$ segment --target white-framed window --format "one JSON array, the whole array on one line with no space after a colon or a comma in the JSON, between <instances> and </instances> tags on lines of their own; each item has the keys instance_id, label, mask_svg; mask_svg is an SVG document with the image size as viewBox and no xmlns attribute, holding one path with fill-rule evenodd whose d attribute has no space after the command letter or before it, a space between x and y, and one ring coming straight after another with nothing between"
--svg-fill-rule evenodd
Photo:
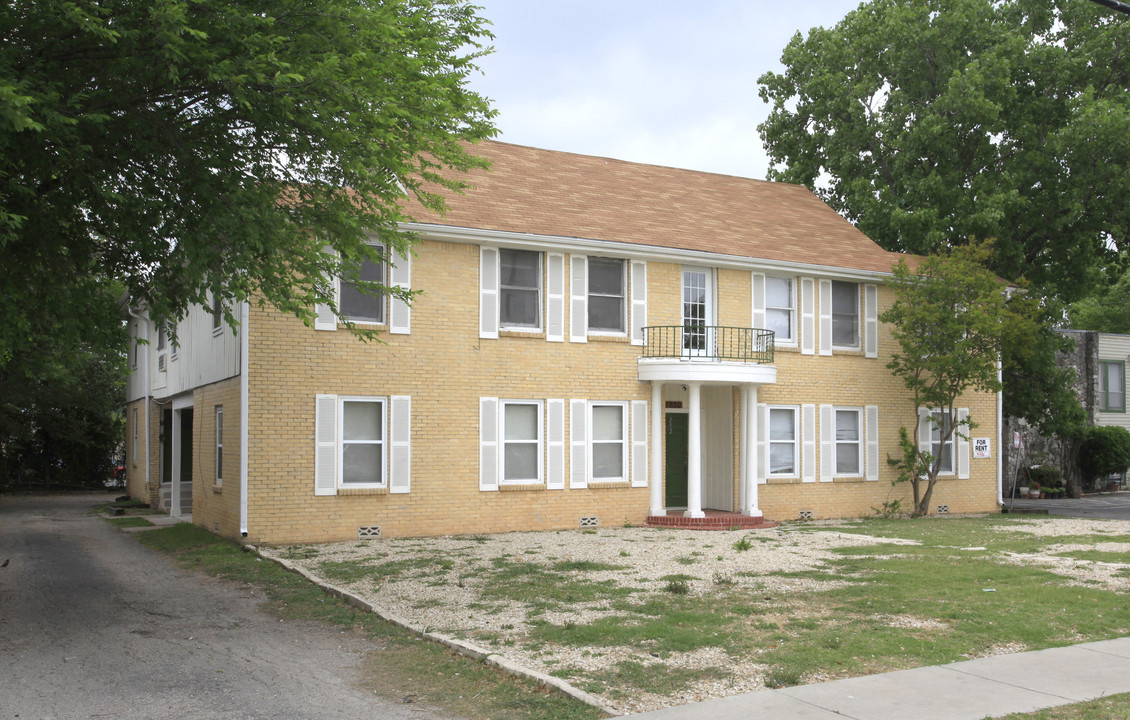
<instances>
[{"instance_id":1,"label":"white-framed window","mask_svg":"<svg viewBox=\"0 0 1130 720\"><path fill-rule=\"evenodd\" d=\"M387 486L386 467L387 399L382 397L341 397L339 405L339 425L341 429L338 450L338 475L340 487L383 487Z\"/></svg>"},{"instance_id":2,"label":"white-framed window","mask_svg":"<svg viewBox=\"0 0 1130 720\"><path fill-rule=\"evenodd\" d=\"M223 471L223 451L224 447L223 436L223 427L224 411L222 405L215 405L215 485L222 485Z\"/></svg>"},{"instance_id":3,"label":"white-framed window","mask_svg":"<svg viewBox=\"0 0 1130 720\"><path fill-rule=\"evenodd\" d=\"M626 267L627 263L621 259L590 257L588 261L587 306L589 332L595 334L624 334L626 330L626 290L627 284Z\"/></svg>"},{"instance_id":4,"label":"white-framed window","mask_svg":"<svg viewBox=\"0 0 1130 720\"><path fill-rule=\"evenodd\" d=\"M955 473L955 433L950 433L953 422L949 410L932 410L929 415L931 426L931 436L930 454L936 458L941 458L939 474L948 475ZM949 437L942 441L948 432Z\"/></svg>"},{"instance_id":5,"label":"white-framed window","mask_svg":"<svg viewBox=\"0 0 1130 720\"><path fill-rule=\"evenodd\" d=\"M175 322L173 327L173 331L169 340L169 353L170 361L175 361L178 359L179 345L177 338L179 337L179 322Z\"/></svg>"},{"instance_id":6,"label":"white-framed window","mask_svg":"<svg viewBox=\"0 0 1130 720\"><path fill-rule=\"evenodd\" d=\"M712 274L710 270L703 268L684 267L682 273L682 305L683 349L693 354L706 354L708 350L707 326L713 325L713 303Z\"/></svg>"},{"instance_id":7,"label":"white-framed window","mask_svg":"<svg viewBox=\"0 0 1130 720\"><path fill-rule=\"evenodd\" d=\"M766 329L774 331L776 343L789 345L796 344L795 325L795 299L794 280L789 278L766 276L765 281L765 293Z\"/></svg>"},{"instance_id":8,"label":"white-framed window","mask_svg":"<svg viewBox=\"0 0 1130 720\"><path fill-rule=\"evenodd\" d=\"M164 323L158 327L156 352L157 354L157 366L158 372L165 372L167 369L167 333Z\"/></svg>"},{"instance_id":9,"label":"white-framed window","mask_svg":"<svg viewBox=\"0 0 1130 720\"><path fill-rule=\"evenodd\" d=\"M501 400L501 438L502 442L501 463L501 481L505 484L541 484L543 469L543 406L540 401L522 400Z\"/></svg>"},{"instance_id":10,"label":"white-framed window","mask_svg":"<svg viewBox=\"0 0 1130 720\"><path fill-rule=\"evenodd\" d=\"M768 411L768 476L773 477L795 477L799 475L798 449L799 441L799 415L797 407L785 407L769 406Z\"/></svg>"},{"instance_id":11,"label":"white-framed window","mask_svg":"<svg viewBox=\"0 0 1130 720\"><path fill-rule=\"evenodd\" d=\"M535 251L502 248L499 252L499 325L503 329L541 330L542 253Z\"/></svg>"},{"instance_id":12,"label":"white-framed window","mask_svg":"<svg viewBox=\"0 0 1130 720\"><path fill-rule=\"evenodd\" d=\"M136 465L138 457L139 433L139 412L137 408L134 408L132 414L132 424L133 428L132 437L131 459L133 464Z\"/></svg>"},{"instance_id":13,"label":"white-framed window","mask_svg":"<svg viewBox=\"0 0 1130 720\"><path fill-rule=\"evenodd\" d=\"M858 349L860 345L859 298L859 284L841 281L831 281L832 315L832 346L836 348Z\"/></svg>"},{"instance_id":14,"label":"white-framed window","mask_svg":"<svg viewBox=\"0 0 1130 720\"><path fill-rule=\"evenodd\" d=\"M863 454L862 410L858 408L834 408L834 445L835 461L834 472L835 476L858 476L863 474L862 462Z\"/></svg>"},{"instance_id":15,"label":"white-framed window","mask_svg":"<svg viewBox=\"0 0 1130 720\"><path fill-rule=\"evenodd\" d=\"M211 310L212 330L213 335L217 335L222 332L223 310L223 306L221 298L217 295L213 293Z\"/></svg>"},{"instance_id":16,"label":"white-framed window","mask_svg":"<svg viewBox=\"0 0 1130 720\"><path fill-rule=\"evenodd\" d=\"M591 481L596 482L626 481L628 477L627 426L627 405L623 402L590 402L589 407L589 462Z\"/></svg>"},{"instance_id":17,"label":"white-framed window","mask_svg":"<svg viewBox=\"0 0 1130 720\"><path fill-rule=\"evenodd\" d=\"M367 258L362 261L355 276L342 276L339 280L339 310L342 317L350 322L366 324L382 324L386 322L387 298L384 293L368 294L362 291L360 283L386 283L386 264L382 261L377 261Z\"/></svg>"},{"instance_id":18,"label":"white-framed window","mask_svg":"<svg viewBox=\"0 0 1130 720\"><path fill-rule=\"evenodd\" d=\"M1121 361L1099 361L1100 370L1099 379L1099 409L1104 412L1126 412L1125 374L1125 363Z\"/></svg>"}]
</instances>

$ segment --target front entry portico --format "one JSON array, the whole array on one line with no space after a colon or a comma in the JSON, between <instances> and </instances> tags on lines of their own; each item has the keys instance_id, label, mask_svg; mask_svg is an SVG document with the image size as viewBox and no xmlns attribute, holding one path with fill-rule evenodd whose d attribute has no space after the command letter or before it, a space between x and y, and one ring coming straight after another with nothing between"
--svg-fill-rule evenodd
<instances>
[{"instance_id":1,"label":"front entry portico","mask_svg":"<svg viewBox=\"0 0 1130 720\"><path fill-rule=\"evenodd\" d=\"M756 472L758 465L757 393L760 385L776 383L775 366L755 362L727 361L685 355L679 358L641 357L638 362L638 379L651 383L650 503L649 514L652 518L668 517L668 508L675 512L683 506L682 517L694 520L707 518L706 510L733 511L734 481L736 475L739 515L749 518L760 518ZM681 482L681 478L668 476L669 463L676 459L663 452L682 454L682 444L665 440L683 421L669 422L667 416L685 411L686 506L672 505L672 500L681 499L681 494L666 484ZM739 471L735 474L733 466L733 390L737 389L739 427L737 441L741 459ZM687 399L670 403L674 407L668 412L667 387ZM704 463L704 442L710 452ZM704 436L704 424L710 427Z\"/></svg>"}]
</instances>

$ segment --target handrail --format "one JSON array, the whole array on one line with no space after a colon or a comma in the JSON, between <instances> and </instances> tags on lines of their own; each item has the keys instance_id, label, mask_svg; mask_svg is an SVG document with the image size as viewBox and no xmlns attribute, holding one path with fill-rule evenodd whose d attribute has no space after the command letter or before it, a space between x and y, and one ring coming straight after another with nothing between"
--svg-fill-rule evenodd
<instances>
[{"instance_id":1,"label":"handrail","mask_svg":"<svg viewBox=\"0 0 1130 720\"><path fill-rule=\"evenodd\" d=\"M772 363L774 359L775 331L753 328L695 325L679 326L654 326L644 327L644 343L643 358L666 358L714 360L727 360L754 363Z\"/></svg>"}]
</instances>

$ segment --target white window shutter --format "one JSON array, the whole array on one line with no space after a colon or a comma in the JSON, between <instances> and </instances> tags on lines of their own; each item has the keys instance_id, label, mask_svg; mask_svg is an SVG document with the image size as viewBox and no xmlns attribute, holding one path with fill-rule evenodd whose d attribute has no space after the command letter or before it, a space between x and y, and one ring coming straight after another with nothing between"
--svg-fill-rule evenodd
<instances>
[{"instance_id":1,"label":"white window shutter","mask_svg":"<svg viewBox=\"0 0 1130 720\"><path fill-rule=\"evenodd\" d=\"M802 482L816 482L816 410L814 404L804 404L802 408L801 439L802 443Z\"/></svg>"},{"instance_id":2,"label":"white window shutter","mask_svg":"<svg viewBox=\"0 0 1130 720\"><path fill-rule=\"evenodd\" d=\"M485 338L494 339L499 337L499 252L497 248L482 246L480 250L480 327L479 338Z\"/></svg>"},{"instance_id":3,"label":"white window shutter","mask_svg":"<svg viewBox=\"0 0 1130 720\"><path fill-rule=\"evenodd\" d=\"M757 451L756 476L758 484L766 484L769 472L769 445L768 440L769 410L766 404L757 404L757 426L756 430L757 444Z\"/></svg>"},{"instance_id":4,"label":"white window shutter","mask_svg":"<svg viewBox=\"0 0 1130 720\"><path fill-rule=\"evenodd\" d=\"M835 465L835 426L833 405L820 405L820 439L821 443L820 482L829 482L833 480Z\"/></svg>"},{"instance_id":5,"label":"white window shutter","mask_svg":"<svg viewBox=\"0 0 1130 720\"><path fill-rule=\"evenodd\" d=\"M571 295L570 316L570 342L587 343L587 257L582 255L571 255L570 291Z\"/></svg>"},{"instance_id":6,"label":"white window shutter","mask_svg":"<svg viewBox=\"0 0 1130 720\"><path fill-rule=\"evenodd\" d=\"M548 470L546 474L547 480L547 490L564 489L565 485L565 401L561 399L548 399L546 403L548 428L547 435Z\"/></svg>"},{"instance_id":7,"label":"white window shutter","mask_svg":"<svg viewBox=\"0 0 1130 720\"><path fill-rule=\"evenodd\" d=\"M482 397L480 401L480 420L479 424L480 438L480 478L479 487L480 491L497 491L499 486L499 455L500 449L499 436L499 399L492 397Z\"/></svg>"},{"instance_id":8,"label":"white window shutter","mask_svg":"<svg viewBox=\"0 0 1130 720\"><path fill-rule=\"evenodd\" d=\"M571 445L570 468L570 488L586 488L588 471L587 460L587 400L573 398L570 402L570 441Z\"/></svg>"},{"instance_id":9,"label":"white window shutter","mask_svg":"<svg viewBox=\"0 0 1130 720\"><path fill-rule=\"evenodd\" d=\"M878 358L878 310L877 285L867 283L864 287L865 337L864 347L866 358Z\"/></svg>"},{"instance_id":10,"label":"white window shutter","mask_svg":"<svg viewBox=\"0 0 1130 720\"><path fill-rule=\"evenodd\" d=\"M390 396L390 422L389 493L406 493L410 492L411 466L411 396Z\"/></svg>"},{"instance_id":11,"label":"white window shutter","mask_svg":"<svg viewBox=\"0 0 1130 720\"><path fill-rule=\"evenodd\" d=\"M646 261L631 261L631 344L636 345L644 345L644 328L647 324L647 266Z\"/></svg>"},{"instance_id":12,"label":"white window shutter","mask_svg":"<svg viewBox=\"0 0 1130 720\"><path fill-rule=\"evenodd\" d=\"M394 334L410 334L410 318L411 314L410 305L405 301L396 297L391 297L389 305L389 333ZM390 261L389 272L389 286L408 290L411 286L411 265L412 259L410 251L404 257L396 256L394 267Z\"/></svg>"},{"instance_id":13,"label":"white window shutter","mask_svg":"<svg viewBox=\"0 0 1130 720\"><path fill-rule=\"evenodd\" d=\"M967 424L970 411L966 408L958 408L957 413L957 425L954 433L960 433L955 440L955 446L957 454L957 475L959 479L968 479L970 475L970 449L969 434Z\"/></svg>"},{"instance_id":14,"label":"white window shutter","mask_svg":"<svg viewBox=\"0 0 1130 720\"><path fill-rule=\"evenodd\" d=\"M832 355L832 282L828 280L819 280L820 291L819 306L820 310L819 349L819 354L823 356Z\"/></svg>"},{"instance_id":15,"label":"white window shutter","mask_svg":"<svg viewBox=\"0 0 1130 720\"><path fill-rule=\"evenodd\" d=\"M547 253L547 303L546 340L550 342L564 342L565 272L565 259L562 253Z\"/></svg>"},{"instance_id":16,"label":"white window shutter","mask_svg":"<svg viewBox=\"0 0 1130 720\"><path fill-rule=\"evenodd\" d=\"M879 446L879 435L878 406L866 406L865 411L866 438L865 481L878 481L880 469Z\"/></svg>"},{"instance_id":17,"label":"white window shutter","mask_svg":"<svg viewBox=\"0 0 1130 720\"><path fill-rule=\"evenodd\" d=\"M314 326L315 330L328 331L336 331L337 327L337 318L329 304L323 303L317 303L315 306L315 317ZM331 277L329 280L334 291L334 303L340 302L339 297L339 286L337 277ZM326 246L322 251L328 254L337 255L332 247Z\"/></svg>"},{"instance_id":18,"label":"white window shutter","mask_svg":"<svg viewBox=\"0 0 1130 720\"><path fill-rule=\"evenodd\" d=\"M315 434L316 438L315 469L315 496L336 494L337 458L337 396L318 394L316 398Z\"/></svg>"},{"instance_id":19,"label":"white window shutter","mask_svg":"<svg viewBox=\"0 0 1130 720\"><path fill-rule=\"evenodd\" d=\"M751 273L751 281L752 295L751 299L752 315L752 327L755 329L766 329L766 278L764 273Z\"/></svg>"},{"instance_id":20,"label":"white window shutter","mask_svg":"<svg viewBox=\"0 0 1130 720\"><path fill-rule=\"evenodd\" d=\"M804 277L800 279L801 293L801 353L805 355L813 355L815 351L815 282L813 278Z\"/></svg>"},{"instance_id":21,"label":"white window shutter","mask_svg":"<svg viewBox=\"0 0 1130 720\"><path fill-rule=\"evenodd\" d=\"M631 487L646 487L648 483L648 428L649 420L648 401L631 401L631 444L632 448L631 465Z\"/></svg>"}]
</instances>

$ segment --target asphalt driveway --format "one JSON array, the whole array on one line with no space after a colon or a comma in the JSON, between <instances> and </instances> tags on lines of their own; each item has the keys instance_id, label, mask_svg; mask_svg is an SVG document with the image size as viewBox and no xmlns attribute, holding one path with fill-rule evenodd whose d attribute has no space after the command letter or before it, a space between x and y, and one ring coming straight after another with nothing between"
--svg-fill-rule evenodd
<instances>
[{"instance_id":1,"label":"asphalt driveway","mask_svg":"<svg viewBox=\"0 0 1130 720\"><path fill-rule=\"evenodd\" d=\"M1089 495L1078 499L1030 500L1018 499L1011 501L1005 498L1005 509L1012 507L1020 512L1045 511L1050 515L1056 516L1130 520L1130 491Z\"/></svg>"},{"instance_id":2,"label":"asphalt driveway","mask_svg":"<svg viewBox=\"0 0 1130 720\"><path fill-rule=\"evenodd\" d=\"M178 569L88 511L109 496L0 497L0 565L0 620L0 718L183 718L188 719L361 718L439 718L417 705L393 704L355 687L362 658L374 649L370 644L318 624L283 622L257 609L262 600L251 590Z\"/></svg>"}]
</instances>

